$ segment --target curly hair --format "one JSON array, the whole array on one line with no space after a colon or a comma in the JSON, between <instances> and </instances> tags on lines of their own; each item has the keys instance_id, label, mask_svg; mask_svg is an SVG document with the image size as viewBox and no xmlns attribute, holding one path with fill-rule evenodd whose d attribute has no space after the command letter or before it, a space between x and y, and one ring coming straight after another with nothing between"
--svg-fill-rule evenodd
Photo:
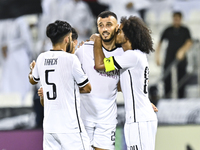
<instances>
[{"instance_id":1,"label":"curly hair","mask_svg":"<svg viewBox=\"0 0 200 150\"><path fill-rule=\"evenodd\" d=\"M65 36L71 32L72 32L72 28L70 24L64 21L57 20L56 22L55 20L55 22L48 25L46 29L46 33L47 37L48 37L52 40L51 41L53 44L54 45L57 43L59 43L63 41L64 36Z\"/></svg>"},{"instance_id":2,"label":"curly hair","mask_svg":"<svg viewBox=\"0 0 200 150\"><path fill-rule=\"evenodd\" d=\"M122 17L120 22L122 25L123 26L122 29L126 38L131 42L132 49L138 49L143 52L149 54L150 52L154 52L153 46L153 42L150 33L151 33L149 29L148 29L143 21L139 18L134 16L131 16L127 19L126 17Z\"/></svg>"}]
</instances>

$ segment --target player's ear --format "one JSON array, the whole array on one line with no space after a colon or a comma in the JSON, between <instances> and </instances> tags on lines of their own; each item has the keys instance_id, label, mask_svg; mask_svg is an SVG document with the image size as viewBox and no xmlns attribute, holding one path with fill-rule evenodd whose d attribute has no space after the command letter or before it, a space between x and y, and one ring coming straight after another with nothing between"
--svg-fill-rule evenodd
<instances>
[{"instance_id":1,"label":"player's ear","mask_svg":"<svg viewBox=\"0 0 200 150\"><path fill-rule=\"evenodd\" d=\"M69 36L65 36L64 41L66 43L70 42L69 41Z\"/></svg>"},{"instance_id":2,"label":"player's ear","mask_svg":"<svg viewBox=\"0 0 200 150\"><path fill-rule=\"evenodd\" d=\"M119 28L119 24L117 24L115 31L116 29L116 33L117 32Z\"/></svg>"}]
</instances>

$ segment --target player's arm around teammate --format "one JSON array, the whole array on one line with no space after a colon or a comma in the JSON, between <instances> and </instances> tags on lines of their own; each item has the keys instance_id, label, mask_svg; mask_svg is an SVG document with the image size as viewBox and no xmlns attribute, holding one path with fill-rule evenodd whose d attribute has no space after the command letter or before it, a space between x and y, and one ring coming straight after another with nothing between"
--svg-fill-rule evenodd
<instances>
[{"instance_id":1,"label":"player's arm around teammate","mask_svg":"<svg viewBox=\"0 0 200 150\"><path fill-rule=\"evenodd\" d=\"M121 56L114 56L107 58L103 55L101 48L101 43L98 37L95 40L94 50L95 62L95 68L99 70L104 69L108 72L116 69L120 69L120 78L121 82L122 90L124 96L126 116L125 131L125 138L128 150L134 149L143 150L154 150L155 146L155 137L157 129L157 118L151 107L150 101L148 97L147 91L148 77L148 63L146 55L155 50L152 47L152 40L148 29L140 19L132 16L128 19L124 18L121 19L121 23L116 39L117 43L121 44L124 51L126 52ZM151 141L148 140L151 139Z\"/></svg>"},{"instance_id":2,"label":"player's arm around teammate","mask_svg":"<svg viewBox=\"0 0 200 150\"><path fill-rule=\"evenodd\" d=\"M105 56L102 50L102 41L99 35L100 34L93 34L91 37L91 38L94 42L95 43L94 45L94 49L95 65L95 69L98 70L105 70L104 60ZM152 103L151 102L152 107L154 111L154 112L158 112L158 108ZM121 91L120 81L118 84L118 91Z\"/></svg>"}]
</instances>

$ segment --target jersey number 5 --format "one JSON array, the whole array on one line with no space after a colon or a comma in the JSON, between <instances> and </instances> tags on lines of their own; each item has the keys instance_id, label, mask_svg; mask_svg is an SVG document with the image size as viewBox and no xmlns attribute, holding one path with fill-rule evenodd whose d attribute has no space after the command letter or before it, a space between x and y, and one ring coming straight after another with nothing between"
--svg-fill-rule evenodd
<instances>
[{"instance_id":1,"label":"jersey number 5","mask_svg":"<svg viewBox=\"0 0 200 150\"><path fill-rule=\"evenodd\" d=\"M54 83L50 83L48 80L48 77L50 72L54 72L56 70L46 70L45 73L45 80L47 85L52 85L53 91L53 97L50 97L50 96L49 92L46 93L47 95L48 100L55 100L57 96L56 89L56 85Z\"/></svg>"}]
</instances>

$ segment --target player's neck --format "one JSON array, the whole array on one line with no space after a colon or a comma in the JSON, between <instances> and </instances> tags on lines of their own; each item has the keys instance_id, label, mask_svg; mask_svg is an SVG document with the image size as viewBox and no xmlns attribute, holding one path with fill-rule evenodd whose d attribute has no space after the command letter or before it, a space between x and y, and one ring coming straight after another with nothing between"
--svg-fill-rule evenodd
<instances>
[{"instance_id":1,"label":"player's neck","mask_svg":"<svg viewBox=\"0 0 200 150\"><path fill-rule=\"evenodd\" d=\"M122 44L121 45L124 51L131 50L132 50L132 48L131 44L127 39L127 42Z\"/></svg>"},{"instance_id":2,"label":"player's neck","mask_svg":"<svg viewBox=\"0 0 200 150\"><path fill-rule=\"evenodd\" d=\"M53 46L53 50L61 50L65 51L65 46L62 44L58 44Z\"/></svg>"},{"instance_id":3,"label":"player's neck","mask_svg":"<svg viewBox=\"0 0 200 150\"><path fill-rule=\"evenodd\" d=\"M105 49L109 50L109 51L114 49L116 47L115 42L115 40L111 40L110 42L106 42L102 41L102 44Z\"/></svg>"},{"instance_id":4,"label":"player's neck","mask_svg":"<svg viewBox=\"0 0 200 150\"><path fill-rule=\"evenodd\" d=\"M181 24L173 24L173 27L176 28L180 28L181 26Z\"/></svg>"}]
</instances>

